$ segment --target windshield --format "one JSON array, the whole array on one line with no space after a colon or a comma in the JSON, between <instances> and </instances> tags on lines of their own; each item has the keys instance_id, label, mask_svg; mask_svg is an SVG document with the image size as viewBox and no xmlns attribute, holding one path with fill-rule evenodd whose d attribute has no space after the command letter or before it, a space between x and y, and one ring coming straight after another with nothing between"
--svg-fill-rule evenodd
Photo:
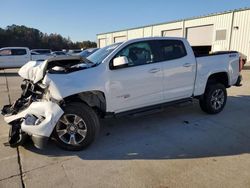
<instances>
[{"instance_id":1,"label":"windshield","mask_svg":"<svg viewBox=\"0 0 250 188\"><path fill-rule=\"evenodd\" d=\"M78 54L81 56L86 57L87 57L93 53L95 52L93 50L93 52L88 49L85 50Z\"/></svg>"},{"instance_id":2,"label":"windshield","mask_svg":"<svg viewBox=\"0 0 250 188\"><path fill-rule=\"evenodd\" d=\"M113 51L122 43L115 43L117 44L113 44L100 49L95 52L86 58L95 64L99 64Z\"/></svg>"}]
</instances>

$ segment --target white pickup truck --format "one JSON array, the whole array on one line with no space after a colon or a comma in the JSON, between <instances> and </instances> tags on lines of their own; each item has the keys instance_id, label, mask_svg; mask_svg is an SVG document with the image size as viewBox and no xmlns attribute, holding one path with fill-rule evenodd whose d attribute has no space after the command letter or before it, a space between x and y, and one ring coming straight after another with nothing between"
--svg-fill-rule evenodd
<instances>
[{"instance_id":1,"label":"white pickup truck","mask_svg":"<svg viewBox=\"0 0 250 188\"><path fill-rule=\"evenodd\" d=\"M29 61L33 60L40 61L38 60L43 61L53 56L49 54L37 54L39 53L32 54L29 48L23 47L6 47L0 49L0 69L9 68L17 68L22 66Z\"/></svg>"},{"instance_id":2,"label":"white pickup truck","mask_svg":"<svg viewBox=\"0 0 250 188\"><path fill-rule=\"evenodd\" d=\"M60 147L70 150L80 150L92 143L99 129L99 118L141 113L168 105L175 104L198 99L202 110L210 114L215 114L222 111L227 101L227 88L235 85L240 86L241 78L239 56L237 52L199 57L195 56L188 42L182 38L168 38L156 37L150 38L135 39L111 45L100 49L86 59L74 56L53 58L43 62L30 61L19 70L19 75L25 79L22 85L23 95L12 105L5 105L2 111L6 122L11 125L9 144L14 147L23 143L27 135L31 137L36 147L42 148L49 138L53 138Z\"/></svg>"}]
</instances>

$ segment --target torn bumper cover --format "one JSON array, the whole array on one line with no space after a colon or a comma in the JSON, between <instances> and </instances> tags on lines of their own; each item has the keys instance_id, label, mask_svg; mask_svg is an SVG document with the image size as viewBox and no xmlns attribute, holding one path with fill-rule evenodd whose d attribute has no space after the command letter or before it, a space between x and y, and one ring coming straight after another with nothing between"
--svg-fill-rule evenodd
<instances>
[{"instance_id":1,"label":"torn bumper cover","mask_svg":"<svg viewBox=\"0 0 250 188\"><path fill-rule=\"evenodd\" d=\"M31 136L35 146L38 148L43 148L44 144L46 143L48 139L51 135L55 126L59 119L64 113L58 104L52 102L46 101L39 102L32 102L29 107L23 110L18 113L14 110L13 106L8 105L3 108L2 113L4 116L4 120L11 125L9 143L13 147L21 145L25 135Z\"/></svg>"}]
</instances>

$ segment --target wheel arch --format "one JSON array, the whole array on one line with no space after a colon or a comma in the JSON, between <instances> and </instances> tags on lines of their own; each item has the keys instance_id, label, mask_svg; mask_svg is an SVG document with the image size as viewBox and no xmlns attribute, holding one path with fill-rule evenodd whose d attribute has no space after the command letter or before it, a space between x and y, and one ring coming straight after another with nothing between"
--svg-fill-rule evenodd
<instances>
[{"instance_id":1,"label":"wheel arch","mask_svg":"<svg viewBox=\"0 0 250 188\"><path fill-rule=\"evenodd\" d=\"M224 85L227 88L231 87L230 86L229 81L229 77L227 72L218 72L210 74L207 80L206 87L210 84L216 83L220 83Z\"/></svg>"},{"instance_id":2,"label":"wheel arch","mask_svg":"<svg viewBox=\"0 0 250 188\"><path fill-rule=\"evenodd\" d=\"M64 98L64 101L66 104L72 102L82 102L86 104L97 111L103 115L106 111L106 100L105 93L102 91L98 90L94 90L92 91L86 91L76 94L68 96Z\"/></svg>"}]
</instances>

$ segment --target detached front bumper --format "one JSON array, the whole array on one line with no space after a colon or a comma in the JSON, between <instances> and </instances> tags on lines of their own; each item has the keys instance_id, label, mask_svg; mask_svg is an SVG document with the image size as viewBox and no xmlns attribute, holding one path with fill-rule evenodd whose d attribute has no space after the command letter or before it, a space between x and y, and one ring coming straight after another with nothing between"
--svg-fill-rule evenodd
<instances>
[{"instance_id":1,"label":"detached front bumper","mask_svg":"<svg viewBox=\"0 0 250 188\"><path fill-rule=\"evenodd\" d=\"M7 123L11 125L10 138L10 145L12 144L14 147L17 143L14 142L21 142L20 140L24 133L31 136L35 146L38 148L42 148L48 139L51 135L54 128L59 119L64 113L58 104L51 102L45 101L40 102L32 102L29 107L23 110L18 113L11 109L11 106L5 106L2 111L3 116L4 114L4 119ZM18 136L19 133L19 138Z\"/></svg>"}]
</instances>

